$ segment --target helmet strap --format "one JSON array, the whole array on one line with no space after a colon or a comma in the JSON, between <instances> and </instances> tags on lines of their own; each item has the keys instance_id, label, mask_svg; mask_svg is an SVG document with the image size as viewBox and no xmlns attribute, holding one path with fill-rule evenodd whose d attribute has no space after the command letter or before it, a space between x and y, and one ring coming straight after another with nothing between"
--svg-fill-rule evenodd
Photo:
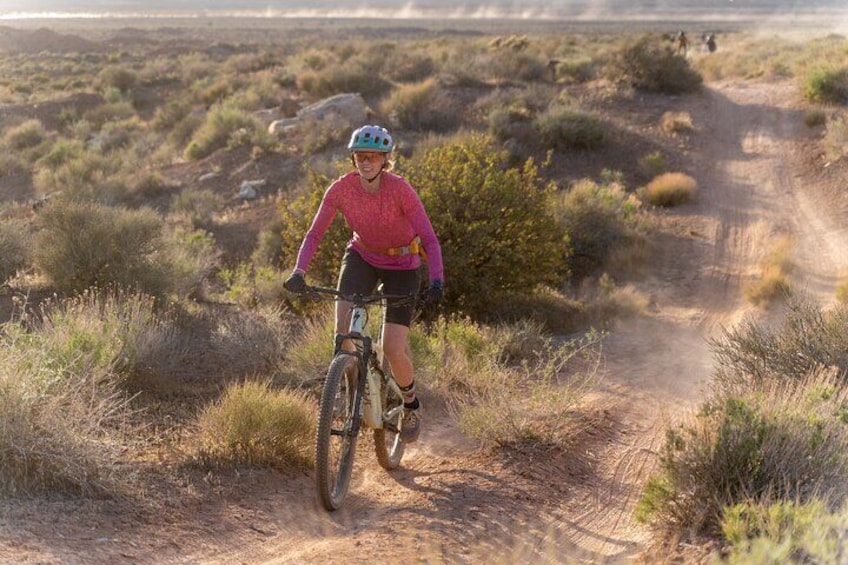
<instances>
[{"instance_id":1,"label":"helmet strap","mask_svg":"<svg viewBox=\"0 0 848 565\"><path fill-rule=\"evenodd\" d=\"M367 177L366 179L369 183L373 182L376 178L378 178L383 171L382 167L373 177L369 179Z\"/></svg>"}]
</instances>

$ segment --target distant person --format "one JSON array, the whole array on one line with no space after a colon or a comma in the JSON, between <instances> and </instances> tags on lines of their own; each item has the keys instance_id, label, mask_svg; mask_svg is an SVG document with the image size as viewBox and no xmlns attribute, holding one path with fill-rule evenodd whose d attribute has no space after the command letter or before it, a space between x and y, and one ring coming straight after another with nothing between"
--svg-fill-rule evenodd
<instances>
[{"instance_id":1,"label":"distant person","mask_svg":"<svg viewBox=\"0 0 848 565\"><path fill-rule=\"evenodd\" d=\"M677 36L676 41L676 52L683 55L685 57L687 54L690 43L685 31L680 31Z\"/></svg>"},{"instance_id":2,"label":"distant person","mask_svg":"<svg viewBox=\"0 0 848 565\"><path fill-rule=\"evenodd\" d=\"M709 34L706 38L705 42L708 50L711 53L715 52L717 48L715 34Z\"/></svg>"}]
</instances>

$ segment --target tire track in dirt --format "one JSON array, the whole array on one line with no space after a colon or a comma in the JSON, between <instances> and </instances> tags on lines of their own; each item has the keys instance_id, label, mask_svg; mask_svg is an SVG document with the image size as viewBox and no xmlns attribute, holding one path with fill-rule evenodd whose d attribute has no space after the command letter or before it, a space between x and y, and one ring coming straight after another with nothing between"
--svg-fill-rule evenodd
<instances>
[{"instance_id":1,"label":"tire track in dirt","mask_svg":"<svg viewBox=\"0 0 848 565\"><path fill-rule=\"evenodd\" d=\"M566 537L594 562L616 562L633 557L632 547L644 548L648 535L633 522L633 510L655 459L665 428L694 409L703 397L713 369L708 340L745 317L763 314L745 302L743 288L760 277L759 263L777 235L786 234L798 241L796 279L814 291L820 300L831 296L838 274L845 270L845 250L839 242L844 232L827 223L793 171L793 148L798 138L806 135L794 87L787 83L754 83L722 83L707 88L690 109L697 130L692 139L693 172L700 186L697 201L663 216L651 277L640 287L652 297L652 309L646 316L619 324L606 343L608 387L628 400L621 408L624 442L612 442L597 468L598 479L570 503L571 518L559 524Z\"/></svg>"}]
</instances>

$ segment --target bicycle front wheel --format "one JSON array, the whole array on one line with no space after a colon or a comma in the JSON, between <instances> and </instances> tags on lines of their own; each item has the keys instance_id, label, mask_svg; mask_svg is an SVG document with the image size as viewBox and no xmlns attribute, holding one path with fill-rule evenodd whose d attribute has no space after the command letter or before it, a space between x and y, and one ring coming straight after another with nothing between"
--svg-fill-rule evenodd
<instances>
[{"instance_id":1,"label":"bicycle front wheel","mask_svg":"<svg viewBox=\"0 0 848 565\"><path fill-rule=\"evenodd\" d=\"M399 432L403 411L402 406L403 400L397 389L392 386L393 379L388 361L384 356L382 363L385 378L381 380L381 398L383 410L383 428L374 430L374 441L377 460L382 467L387 470L392 470L398 467L404 453L405 444L401 440Z\"/></svg>"},{"instance_id":2,"label":"bicycle front wheel","mask_svg":"<svg viewBox=\"0 0 848 565\"><path fill-rule=\"evenodd\" d=\"M360 367L358 359L354 354L340 353L333 360L328 370L322 394L316 437L316 487L323 506L332 512L340 507L348 491L352 473L357 440L354 430L354 410L357 399L356 389L360 376Z\"/></svg>"}]
</instances>

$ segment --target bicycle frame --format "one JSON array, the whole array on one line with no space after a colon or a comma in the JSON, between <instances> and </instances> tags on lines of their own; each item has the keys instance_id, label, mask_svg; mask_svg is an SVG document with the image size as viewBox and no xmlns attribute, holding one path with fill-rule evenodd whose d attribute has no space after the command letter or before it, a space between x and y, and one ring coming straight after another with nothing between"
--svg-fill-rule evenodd
<instances>
[{"instance_id":1,"label":"bicycle frame","mask_svg":"<svg viewBox=\"0 0 848 565\"><path fill-rule=\"evenodd\" d=\"M380 393L381 379L401 398L403 393L393 378L386 377L379 358L381 353L379 344L375 344L368 327L369 318L367 304L388 298L411 298L407 296L397 296L381 295L367 296L357 295L346 297L336 290L311 286L310 290L332 295L338 298L351 302L349 327L346 334L336 334L334 345L334 356L344 351L343 346L344 341L349 340L355 343L360 373L366 377L359 380L355 393L355 401L352 426L349 432L353 435L359 434L363 421L369 429L382 429L385 422L390 422L404 409L401 405L384 414ZM363 401L367 402L368 410L363 411ZM368 387L368 395L365 394L366 382ZM396 433L396 429L389 430Z\"/></svg>"}]
</instances>

